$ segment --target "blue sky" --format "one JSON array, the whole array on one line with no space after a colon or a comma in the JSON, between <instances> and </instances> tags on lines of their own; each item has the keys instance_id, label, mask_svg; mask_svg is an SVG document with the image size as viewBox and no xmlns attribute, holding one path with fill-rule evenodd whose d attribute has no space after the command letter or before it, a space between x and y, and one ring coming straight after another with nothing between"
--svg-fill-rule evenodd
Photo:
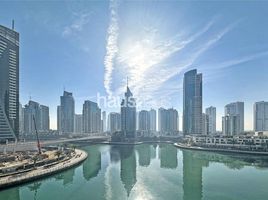
<instances>
[{"instance_id":1,"label":"blue sky","mask_svg":"<svg viewBox=\"0 0 268 200\"><path fill-rule=\"evenodd\" d=\"M166 107L175 107L182 118L182 78L185 71L195 68L203 74L203 101L204 109L212 105L217 107L217 129L221 129L221 117L226 104L235 101L245 101L245 129L252 129L252 117L253 103L257 101L268 100L268 19L268 2L262 1L255 2L205 1L112 1L47 1L0 1L0 25L11 26L11 20L15 18L15 28L20 34L20 96L22 104L26 104L30 95L34 101L50 106L51 120L51 127L56 129L56 107L59 103L64 88L68 91L73 92L76 103L76 113L81 113L83 101L88 99L96 101L96 94L120 97L124 91L127 75L129 79L129 85L137 99L142 99L150 103L141 105L139 109L160 106L164 103ZM103 108L108 111L119 111L119 108Z\"/></svg>"}]
</instances>

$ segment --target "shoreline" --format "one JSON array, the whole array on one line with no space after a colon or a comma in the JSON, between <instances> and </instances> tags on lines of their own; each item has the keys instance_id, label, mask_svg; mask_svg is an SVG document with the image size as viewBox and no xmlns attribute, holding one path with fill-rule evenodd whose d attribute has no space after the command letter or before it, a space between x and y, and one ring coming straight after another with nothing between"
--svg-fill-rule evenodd
<instances>
[{"instance_id":1,"label":"shoreline","mask_svg":"<svg viewBox=\"0 0 268 200\"><path fill-rule=\"evenodd\" d=\"M40 179L48 177L76 166L80 164L87 159L88 155L85 151L77 149L76 150L76 155L72 158L66 161L58 163L53 166L49 168L38 167L37 169L29 171L29 172L18 174L14 176L15 175L8 176L1 178L0 179L0 191L5 189L19 185L30 182ZM76 156L80 154L79 158Z\"/></svg>"},{"instance_id":2,"label":"shoreline","mask_svg":"<svg viewBox=\"0 0 268 200\"><path fill-rule=\"evenodd\" d=\"M199 147L187 146L183 144L179 143L174 143L173 145L178 148L191 150L198 151L204 151L218 153L233 153L237 154L252 155L264 156L268 156L268 152L264 152L250 151L237 150L227 149L223 149L209 148Z\"/></svg>"}]
</instances>

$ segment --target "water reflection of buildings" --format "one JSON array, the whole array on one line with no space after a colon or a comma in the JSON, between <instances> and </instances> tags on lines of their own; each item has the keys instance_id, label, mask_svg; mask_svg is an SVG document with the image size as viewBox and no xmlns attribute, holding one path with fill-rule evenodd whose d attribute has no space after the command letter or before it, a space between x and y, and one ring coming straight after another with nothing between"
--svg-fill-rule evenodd
<instances>
[{"instance_id":1,"label":"water reflection of buildings","mask_svg":"<svg viewBox=\"0 0 268 200\"><path fill-rule=\"evenodd\" d=\"M73 179L75 174L75 168L72 168L67 171L63 172L59 174L56 174L55 177L56 180L63 180L63 185L65 186L69 184L73 183Z\"/></svg>"},{"instance_id":2,"label":"water reflection of buildings","mask_svg":"<svg viewBox=\"0 0 268 200\"><path fill-rule=\"evenodd\" d=\"M101 168L101 153L99 149L94 147L92 148L90 148L88 158L84 163L83 166L83 177L88 181L92 178L97 176Z\"/></svg>"},{"instance_id":3,"label":"water reflection of buildings","mask_svg":"<svg viewBox=\"0 0 268 200\"><path fill-rule=\"evenodd\" d=\"M140 145L136 147L139 157L139 165L141 166L145 166L145 167L150 165L151 153L151 146L149 145Z\"/></svg>"},{"instance_id":4,"label":"water reflection of buildings","mask_svg":"<svg viewBox=\"0 0 268 200\"><path fill-rule=\"evenodd\" d=\"M111 146L110 151L110 159L111 163L116 163L120 161L120 156L119 147L117 146Z\"/></svg>"},{"instance_id":5,"label":"water reflection of buildings","mask_svg":"<svg viewBox=\"0 0 268 200\"><path fill-rule=\"evenodd\" d=\"M120 165L121 163L120 176L121 180L127 193L127 196L129 196L132 189L136 183L137 182L136 173L136 158L134 150L134 146L112 146L110 150L110 156L111 162L115 162L116 163L120 160L121 160Z\"/></svg>"},{"instance_id":6,"label":"water reflection of buildings","mask_svg":"<svg viewBox=\"0 0 268 200\"><path fill-rule=\"evenodd\" d=\"M268 158L249 156L251 157L240 155L227 155L215 153L201 152L185 150L182 151L183 159L183 189L184 191L183 200L201 200L202 198L203 184L202 180L203 176L202 171L204 167L208 167L210 163L214 163L214 162L223 164L230 169L240 169L246 166L252 166L252 165L260 167L268 167Z\"/></svg>"},{"instance_id":7,"label":"water reflection of buildings","mask_svg":"<svg viewBox=\"0 0 268 200\"><path fill-rule=\"evenodd\" d=\"M210 163L206 160L201 159L196 156L199 153L188 151L184 151L182 152L183 156L183 189L184 191L183 200L201 200L202 198L202 167L206 166Z\"/></svg>"},{"instance_id":8,"label":"water reflection of buildings","mask_svg":"<svg viewBox=\"0 0 268 200\"><path fill-rule=\"evenodd\" d=\"M168 168L173 169L177 168L178 164L177 153L177 148L174 147L174 146L167 144L160 144L158 154L159 152L160 166L162 168Z\"/></svg>"},{"instance_id":9,"label":"water reflection of buildings","mask_svg":"<svg viewBox=\"0 0 268 200\"><path fill-rule=\"evenodd\" d=\"M3 199L4 200L20 200L20 198L19 187L14 187L16 188L13 188L1 191L1 200Z\"/></svg>"},{"instance_id":10,"label":"water reflection of buildings","mask_svg":"<svg viewBox=\"0 0 268 200\"><path fill-rule=\"evenodd\" d=\"M150 150L151 148L150 152L151 156L150 154L151 158L151 159L155 159L156 157L156 150L157 146L155 143L154 145L150 145Z\"/></svg>"}]
</instances>

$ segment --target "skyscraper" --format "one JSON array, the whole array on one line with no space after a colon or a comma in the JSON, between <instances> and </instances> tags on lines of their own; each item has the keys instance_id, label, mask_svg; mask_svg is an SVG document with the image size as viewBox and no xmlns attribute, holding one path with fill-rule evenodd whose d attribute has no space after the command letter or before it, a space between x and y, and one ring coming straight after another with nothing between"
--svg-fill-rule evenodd
<instances>
[{"instance_id":1,"label":"skyscraper","mask_svg":"<svg viewBox=\"0 0 268 200\"><path fill-rule=\"evenodd\" d=\"M74 131L74 124L75 106L74 99L71 92L64 91L63 96L60 97L60 100L61 104L58 108L58 130L63 133L73 133Z\"/></svg>"},{"instance_id":2,"label":"skyscraper","mask_svg":"<svg viewBox=\"0 0 268 200\"><path fill-rule=\"evenodd\" d=\"M197 70L195 69L190 71L189 71L184 74L183 87L183 131L184 135L189 134L201 134L202 132L202 74L197 74Z\"/></svg>"},{"instance_id":3,"label":"skyscraper","mask_svg":"<svg viewBox=\"0 0 268 200\"><path fill-rule=\"evenodd\" d=\"M49 115L49 109L47 106L41 105L37 102L30 100L28 104L26 106L25 104L24 113L24 134L26 135L31 134L35 134L35 127L33 118L35 118L35 120L37 131L42 132L48 132L49 130L49 122L50 124Z\"/></svg>"},{"instance_id":4,"label":"skyscraper","mask_svg":"<svg viewBox=\"0 0 268 200\"><path fill-rule=\"evenodd\" d=\"M208 122L209 124L208 119L208 115L205 113L203 113L202 116L202 135L207 135L208 133L208 124L209 126Z\"/></svg>"},{"instance_id":5,"label":"skyscraper","mask_svg":"<svg viewBox=\"0 0 268 200\"><path fill-rule=\"evenodd\" d=\"M241 129L240 124L240 116L238 115L227 115L222 117L222 130L224 135L228 136L232 136L237 135L241 133L240 130Z\"/></svg>"},{"instance_id":6,"label":"skyscraper","mask_svg":"<svg viewBox=\"0 0 268 200\"><path fill-rule=\"evenodd\" d=\"M40 130L44 132L48 132L50 128L49 112L49 107L42 105L40 105Z\"/></svg>"},{"instance_id":7,"label":"skyscraper","mask_svg":"<svg viewBox=\"0 0 268 200\"><path fill-rule=\"evenodd\" d=\"M169 109L159 108L158 113L158 129L161 135L173 135L177 133L179 129L178 124L179 118L177 110L176 110L172 108Z\"/></svg>"},{"instance_id":8,"label":"skyscraper","mask_svg":"<svg viewBox=\"0 0 268 200\"><path fill-rule=\"evenodd\" d=\"M211 106L211 107L206 108L206 114L208 118L208 129L207 133L210 135L216 134L216 107Z\"/></svg>"},{"instance_id":9,"label":"skyscraper","mask_svg":"<svg viewBox=\"0 0 268 200\"><path fill-rule=\"evenodd\" d=\"M178 113L176 109L171 108L167 110L168 114L167 112L167 123L168 121L167 131L168 131L170 135L172 135L176 134L179 129L178 122L179 122L179 118Z\"/></svg>"},{"instance_id":10,"label":"skyscraper","mask_svg":"<svg viewBox=\"0 0 268 200\"><path fill-rule=\"evenodd\" d=\"M159 131L161 135L165 134L165 133L167 130L167 110L161 107L161 108L158 109L158 131Z\"/></svg>"},{"instance_id":11,"label":"skyscraper","mask_svg":"<svg viewBox=\"0 0 268 200\"><path fill-rule=\"evenodd\" d=\"M97 103L87 100L86 100L83 105L83 131L86 133L100 133L101 131L101 109L99 108Z\"/></svg>"},{"instance_id":12,"label":"skyscraper","mask_svg":"<svg viewBox=\"0 0 268 200\"><path fill-rule=\"evenodd\" d=\"M150 131L155 132L156 130L156 110L152 109L149 111L150 119Z\"/></svg>"},{"instance_id":13,"label":"skyscraper","mask_svg":"<svg viewBox=\"0 0 268 200\"><path fill-rule=\"evenodd\" d=\"M139 123L139 130L143 135L147 135L149 134L150 126L150 116L149 111L143 110L139 112L139 119L138 117Z\"/></svg>"},{"instance_id":14,"label":"skyscraper","mask_svg":"<svg viewBox=\"0 0 268 200\"><path fill-rule=\"evenodd\" d=\"M25 135L34 134L35 134L35 126L33 118L35 118L35 121L37 130L40 130L41 123L40 118L40 114L39 103L38 103L34 101L30 100L28 104L26 106L25 104L24 115L24 129Z\"/></svg>"},{"instance_id":15,"label":"skyscraper","mask_svg":"<svg viewBox=\"0 0 268 200\"><path fill-rule=\"evenodd\" d=\"M75 119L74 128L75 126L74 131L76 133L82 133L83 131L83 115L81 114L75 114Z\"/></svg>"},{"instance_id":16,"label":"skyscraper","mask_svg":"<svg viewBox=\"0 0 268 200\"><path fill-rule=\"evenodd\" d=\"M107 131L107 127L105 126L107 126L106 113L104 110L102 113L102 126L103 130L101 131L106 132Z\"/></svg>"},{"instance_id":17,"label":"skyscraper","mask_svg":"<svg viewBox=\"0 0 268 200\"><path fill-rule=\"evenodd\" d=\"M127 90L125 94L125 99L122 100L121 105L121 130L125 137L128 138L135 138L136 136L136 102L128 86L127 85Z\"/></svg>"},{"instance_id":18,"label":"skyscraper","mask_svg":"<svg viewBox=\"0 0 268 200\"><path fill-rule=\"evenodd\" d=\"M225 107L225 115L223 118L223 127L225 130L223 128L223 133L226 135L231 134L231 135L235 135L240 134L244 132L244 102L236 102L228 104Z\"/></svg>"},{"instance_id":19,"label":"skyscraper","mask_svg":"<svg viewBox=\"0 0 268 200\"><path fill-rule=\"evenodd\" d=\"M268 131L268 102L260 101L262 102L256 102L254 105L254 131L259 132L264 131Z\"/></svg>"},{"instance_id":20,"label":"skyscraper","mask_svg":"<svg viewBox=\"0 0 268 200\"><path fill-rule=\"evenodd\" d=\"M109 131L112 133L116 132L121 130L121 118L120 113L112 112L110 113L108 118L109 118L108 122L109 126Z\"/></svg>"},{"instance_id":21,"label":"skyscraper","mask_svg":"<svg viewBox=\"0 0 268 200\"><path fill-rule=\"evenodd\" d=\"M0 25L0 122L1 120L0 127L0 140L5 140L9 139L13 140L19 137L19 34L14 29L10 29Z\"/></svg>"},{"instance_id":22,"label":"skyscraper","mask_svg":"<svg viewBox=\"0 0 268 200\"><path fill-rule=\"evenodd\" d=\"M20 138L24 133L24 109L21 103L19 103L19 130Z\"/></svg>"}]
</instances>

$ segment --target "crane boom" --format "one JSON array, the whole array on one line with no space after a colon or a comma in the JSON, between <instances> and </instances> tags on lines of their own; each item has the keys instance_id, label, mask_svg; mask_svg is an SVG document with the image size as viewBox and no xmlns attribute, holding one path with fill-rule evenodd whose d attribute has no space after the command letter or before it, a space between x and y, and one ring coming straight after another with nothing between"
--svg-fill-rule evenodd
<instances>
[{"instance_id":1,"label":"crane boom","mask_svg":"<svg viewBox=\"0 0 268 200\"><path fill-rule=\"evenodd\" d=\"M41 148L40 144L39 137L37 129L36 124L35 116L33 114L33 119L35 128L37 143L38 153L41 154Z\"/></svg>"}]
</instances>

